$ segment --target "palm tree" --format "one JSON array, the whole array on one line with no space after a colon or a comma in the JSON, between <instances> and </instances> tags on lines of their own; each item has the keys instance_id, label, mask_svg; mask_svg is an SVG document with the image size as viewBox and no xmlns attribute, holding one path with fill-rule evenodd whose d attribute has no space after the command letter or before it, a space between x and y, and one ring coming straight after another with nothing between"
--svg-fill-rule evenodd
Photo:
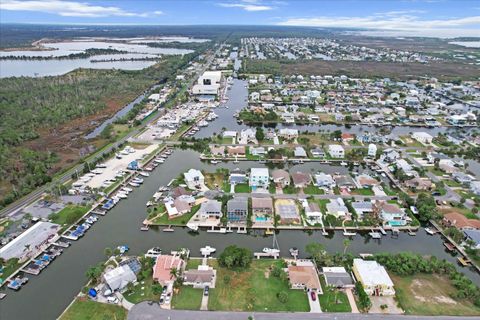
<instances>
[{"instance_id":1,"label":"palm tree","mask_svg":"<svg viewBox=\"0 0 480 320\"><path fill-rule=\"evenodd\" d=\"M170 271L170 279L175 278L177 277L178 273L178 272L177 268L172 268Z\"/></svg>"}]
</instances>

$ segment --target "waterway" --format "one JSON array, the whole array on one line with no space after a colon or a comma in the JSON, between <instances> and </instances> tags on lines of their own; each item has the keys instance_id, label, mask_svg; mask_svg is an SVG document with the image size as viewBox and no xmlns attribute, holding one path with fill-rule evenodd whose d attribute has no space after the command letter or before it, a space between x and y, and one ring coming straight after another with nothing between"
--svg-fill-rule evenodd
<instances>
[{"instance_id":1,"label":"waterway","mask_svg":"<svg viewBox=\"0 0 480 320\"><path fill-rule=\"evenodd\" d=\"M114 248L119 245L129 245L131 254L142 254L151 247L158 246L167 252L182 247L190 248L193 255L198 255L200 247L207 245L215 246L220 253L227 245L236 244L257 251L272 244L272 237L265 237L232 233L226 235L203 232L195 236L190 235L185 229L177 229L172 233L165 233L159 230L139 231L140 226L146 215L145 204L160 185L166 185L169 181L190 168L196 168L213 172L216 168L223 167L231 169L236 167L245 168L264 166L254 162L224 163L216 166L200 161L196 152L177 150L167 161L152 172L143 185L130 194L128 200L123 200L105 216L101 218L86 234L83 238L77 241L38 276L30 276L30 282L18 292L7 291L8 296L0 302L0 319L54 319L64 310L86 282L85 270L105 259L104 252L105 247ZM410 251L426 255L432 255L455 262L455 258L446 253L439 236L429 236L421 229L414 238L403 233L396 239L386 236L379 241L356 236L347 250L355 254L359 253L392 252ZM300 256L305 257L305 245L314 241L324 244L327 250L332 253L343 251L343 234L337 233L331 238L325 238L319 231L312 234L300 231L281 231L277 236L282 255L287 255L289 248L294 246L300 249ZM476 283L480 285L480 275L462 267L463 272ZM295 168L309 170L311 169L300 165ZM339 167L336 171L343 170Z\"/></svg>"}]
</instances>

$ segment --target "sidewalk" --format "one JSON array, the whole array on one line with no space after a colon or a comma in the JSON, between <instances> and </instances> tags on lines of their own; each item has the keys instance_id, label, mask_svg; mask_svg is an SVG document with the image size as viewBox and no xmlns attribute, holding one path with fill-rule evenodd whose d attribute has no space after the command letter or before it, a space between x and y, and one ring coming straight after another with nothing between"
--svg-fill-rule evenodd
<instances>
[{"instance_id":1,"label":"sidewalk","mask_svg":"<svg viewBox=\"0 0 480 320\"><path fill-rule=\"evenodd\" d=\"M349 301L352 311L350 312L355 313L360 313L356 304L353 294L352 289L346 289L345 292Z\"/></svg>"}]
</instances>

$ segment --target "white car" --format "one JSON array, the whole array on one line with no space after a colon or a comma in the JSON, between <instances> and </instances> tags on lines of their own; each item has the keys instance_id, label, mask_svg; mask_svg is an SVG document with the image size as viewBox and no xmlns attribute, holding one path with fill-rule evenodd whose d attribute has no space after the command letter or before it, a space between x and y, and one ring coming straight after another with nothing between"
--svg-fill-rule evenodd
<instances>
[{"instance_id":1,"label":"white car","mask_svg":"<svg viewBox=\"0 0 480 320\"><path fill-rule=\"evenodd\" d=\"M107 302L113 304L118 304L119 301L117 297L113 296L109 296L108 298L107 296Z\"/></svg>"}]
</instances>

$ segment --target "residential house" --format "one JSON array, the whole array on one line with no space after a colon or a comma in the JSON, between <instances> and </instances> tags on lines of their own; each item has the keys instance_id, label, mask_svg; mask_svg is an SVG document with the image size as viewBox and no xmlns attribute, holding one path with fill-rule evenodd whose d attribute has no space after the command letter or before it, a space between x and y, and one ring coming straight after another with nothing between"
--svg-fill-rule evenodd
<instances>
[{"instance_id":1,"label":"residential house","mask_svg":"<svg viewBox=\"0 0 480 320\"><path fill-rule=\"evenodd\" d=\"M452 174L452 178L456 181L464 185L468 186L475 178L472 176L468 174L461 172L455 172Z\"/></svg>"},{"instance_id":2,"label":"residential house","mask_svg":"<svg viewBox=\"0 0 480 320\"><path fill-rule=\"evenodd\" d=\"M386 224L393 227L398 226L403 226L407 224L407 216L405 212L395 204L391 204L384 201L376 201L374 211L378 211L380 216L384 222Z\"/></svg>"},{"instance_id":3,"label":"residential house","mask_svg":"<svg viewBox=\"0 0 480 320\"><path fill-rule=\"evenodd\" d=\"M294 150L294 157L299 158L306 158L307 156L307 154L304 148L300 146L296 146Z\"/></svg>"},{"instance_id":4,"label":"residential house","mask_svg":"<svg viewBox=\"0 0 480 320\"><path fill-rule=\"evenodd\" d=\"M425 132L413 132L412 134L412 138L424 144L431 144L433 139L433 136Z\"/></svg>"},{"instance_id":5,"label":"residential house","mask_svg":"<svg viewBox=\"0 0 480 320\"><path fill-rule=\"evenodd\" d=\"M264 155L268 153L264 147L250 147L249 149L249 153L254 156L266 156Z\"/></svg>"},{"instance_id":6,"label":"residential house","mask_svg":"<svg viewBox=\"0 0 480 320\"><path fill-rule=\"evenodd\" d=\"M247 221L246 220L248 212L248 199L244 197L237 197L232 199L227 202L227 215L228 221L233 222Z\"/></svg>"},{"instance_id":7,"label":"residential house","mask_svg":"<svg viewBox=\"0 0 480 320\"><path fill-rule=\"evenodd\" d=\"M442 222L444 226L449 227L455 227L460 230L476 230L480 229L480 220L476 219L469 219L462 214L455 212L451 212L444 215L443 220Z\"/></svg>"},{"instance_id":8,"label":"residential house","mask_svg":"<svg viewBox=\"0 0 480 320\"><path fill-rule=\"evenodd\" d=\"M430 179L426 178L425 178L416 177L411 179L404 181L404 185L408 188L410 188L416 190L424 191L431 190L433 185L432 181Z\"/></svg>"},{"instance_id":9,"label":"residential house","mask_svg":"<svg viewBox=\"0 0 480 320\"><path fill-rule=\"evenodd\" d=\"M313 157L318 158L325 158L325 152L322 148L318 147L316 147L310 150L310 151Z\"/></svg>"},{"instance_id":10,"label":"residential house","mask_svg":"<svg viewBox=\"0 0 480 320\"><path fill-rule=\"evenodd\" d=\"M297 205L294 200L288 199L277 199L275 202L275 212L280 218L280 222L284 224L295 224L300 223L300 216Z\"/></svg>"},{"instance_id":11,"label":"residential house","mask_svg":"<svg viewBox=\"0 0 480 320\"><path fill-rule=\"evenodd\" d=\"M199 269L194 269L186 270L183 274L183 278L184 280L183 285L190 285L194 287L194 288L198 288L202 289L206 287L212 287L215 282L215 272L211 267L204 268L200 268L205 266L199 266Z\"/></svg>"},{"instance_id":12,"label":"residential house","mask_svg":"<svg viewBox=\"0 0 480 320\"><path fill-rule=\"evenodd\" d=\"M176 276L173 275L171 271L173 269L177 270L178 273L181 273L184 269L186 264L185 261L178 256L174 255L159 255L156 259L155 264L153 268L153 280L157 282L163 286L168 286L173 285L174 281L176 280Z\"/></svg>"},{"instance_id":13,"label":"residential house","mask_svg":"<svg viewBox=\"0 0 480 320\"><path fill-rule=\"evenodd\" d=\"M252 168L250 174L249 184L252 188L252 191L256 191L257 188L261 188L268 189L269 183L269 175L268 168Z\"/></svg>"},{"instance_id":14,"label":"residential house","mask_svg":"<svg viewBox=\"0 0 480 320\"><path fill-rule=\"evenodd\" d=\"M341 137L342 142L346 143L347 142L351 142L355 140L355 135L350 133L343 133L342 132Z\"/></svg>"},{"instance_id":15,"label":"residential house","mask_svg":"<svg viewBox=\"0 0 480 320\"><path fill-rule=\"evenodd\" d=\"M352 207L355 211L358 217L361 218L366 214L364 213L373 213L373 205L371 201L355 201L353 202L352 203Z\"/></svg>"},{"instance_id":16,"label":"residential house","mask_svg":"<svg viewBox=\"0 0 480 320\"><path fill-rule=\"evenodd\" d=\"M358 187L361 188L371 188L375 186L380 185L380 182L372 177L366 174L361 174L356 177L356 182Z\"/></svg>"},{"instance_id":17,"label":"residential house","mask_svg":"<svg viewBox=\"0 0 480 320\"><path fill-rule=\"evenodd\" d=\"M190 169L184 174L185 183L186 183L188 188L193 190L202 188L203 185L204 187L204 177L200 170L194 169Z\"/></svg>"},{"instance_id":18,"label":"residential house","mask_svg":"<svg viewBox=\"0 0 480 320\"><path fill-rule=\"evenodd\" d=\"M214 156L222 156L222 158L225 154L225 147L223 146L219 146L211 145L209 146L210 150L210 153Z\"/></svg>"},{"instance_id":19,"label":"residential house","mask_svg":"<svg viewBox=\"0 0 480 320\"><path fill-rule=\"evenodd\" d=\"M235 169L230 172L229 181L230 184L235 184L233 185L245 183L247 182L247 176L245 172L246 171L241 170L237 168L238 169Z\"/></svg>"},{"instance_id":20,"label":"residential house","mask_svg":"<svg viewBox=\"0 0 480 320\"><path fill-rule=\"evenodd\" d=\"M323 267L322 270L326 285L329 287L333 287L341 289L352 288L356 287L353 280L349 273L346 271L344 267Z\"/></svg>"},{"instance_id":21,"label":"residential house","mask_svg":"<svg viewBox=\"0 0 480 320\"><path fill-rule=\"evenodd\" d=\"M336 185L335 181L331 175L330 174L326 174L322 172L318 172L320 173L315 174L314 178L315 180L315 184L317 187L324 188L333 189Z\"/></svg>"},{"instance_id":22,"label":"residential house","mask_svg":"<svg viewBox=\"0 0 480 320\"><path fill-rule=\"evenodd\" d=\"M246 155L246 151L245 146L228 146L227 149L228 155L231 157L245 157Z\"/></svg>"},{"instance_id":23,"label":"residential house","mask_svg":"<svg viewBox=\"0 0 480 320\"><path fill-rule=\"evenodd\" d=\"M323 215L318 204L314 202L309 202L307 206L305 208L305 214L308 220L314 223L320 222L319 223L323 222L322 221L322 217Z\"/></svg>"},{"instance_id":24,"label":"residential house","mask_svg":"<svg viewBox=\"0 0 480 320\"><path fill-rule=\"evenodd\" d=\"M388 163L392 163L400 159L400 154L395 150L391 148L386 148L388 149L385 149L381 157L381 160Z\"/></svg>"},{"instance_id":25,"label":"residential house","mask_svg":"<svg viewBox=\"0 0 480 320\"><path fill-rule=\"evenodd\" d=\"M118 267L117 267L104 273L102 277L104 282L108 285L109 288L112 292L117 291L121 291L126 288L129 283L135 283L137 280L136 274L133 271L128 265L123 265Z\"/></svg>"},{"instance_id":26,"label":"residential house","mask_svg":"<svg viewBox=\"0 0 480 320\"><path fill-rule=\"evenodd\" d=\"M338 198L336 199L331 199L326 205L327 214L333 216L337 218L345 218L349 213L348 209L345 204L342 198Z\"/></svg>"},{"instance_id":27,"label":"residential house","mask_svg":"<svg viewBox=\"0 0 480 320\"><path fill-rule=\"evenodd\" d=\"M351 189L356 188L356 186L355 182L351 176L347 175L336 175L332 178L334 179L336 185L340 188L347 189Z\"/></svg>"},{"instance_id":28,"label":"residential house","mask_svg":"<svg viewBox=\"0 0 480 320\"><path fill-rule=\"evenodd\" d=\"M293 140L297 138L298 138L298 130L296 129L283 128L279 130L279 132L278 136L283 138L287 140Z\"/></svg>"},{"instance_id":29,"label":"residential house","mask_svg":"<svg viewBox=\"0 0 480 320\"><path fill-rule=\"evenodd\" d=\"M311 182L311 178L309 174L301 172L295 172L291 174L294 186L297 188L303 188L307 187L310 183Z\"/></svg>"},{"instance_id":30,"label":"residential house","mask_svg":"<svg viewBox=\"0 0 480 320\"><path fill-rule=\"evenodd\" d=\"M470 190L473 194L478 195L480 195L480 181L472 181L470 184Z\"/></svg>"},{"instance_id":31,"label":"residential house","mask_svg":"<svg viewBox=\"0 0 480 320\"><path fill-rule=\"evenodd\" d=\"M465 240L471 242L472 244L472 248L477 249L477 250L480 249L480 230L464 230Z\"/></svg>"},{"instance_id":32,"label":"residential house","mask_svg":"<svg viewBox=\"0 0 480 320\"><path fill-rule=\"evenodd\" d=\"M316 268L313 262L309 260L301 260L297 260L295 265L288 265L288 276L291 288L293 289L308 290L314 291L321 290L320 282Z\"/></svg>"},{"instance_id":33,"label":"residential house","mask_svg":"<svg viewBox=\"0 0 480 320\"><path fill-rule=\"evenodd\" d=\"M220 219L222 216L222 203L216 200L207 200L201 204L200 208L198 212L199 217L203 219Z\"/></svg>"},{"instance_id":34,"label":"residential house","mask_svg":"<svg viewBox=\"0 0 480 320\"><path fill-rule=\"evenodd\" d=\"M273 213L273 202L272 198L268 197L263 198L253 197L252 198L252 213L255 215L272 215Z\"/></svg>"},{"instance_id":35,"label":"residential house","mask_svg":"<svg viewBox=\"0 0 480 320\"><path fill-rule=\"evenodd\" d=\"M357 281L361 283L366 293L370 295L379 296L391 296L395 295L394 285L386 270L383 266L379 264L375 261L371 260L354 259L353 266L352 270Z\"/></svg>"},{"instance_id":36,"label":"residential house","mask_svg":"<svg viewBox=\"0 0 480 320\"><path fill-rule=\"evenodd\" d=\"M253 129L249 128L247 129L243 129L240 133L238 140L238 144L245 144L252 143L257 144L258 142L255 135L256 133Z\"/></svg>"},{"instance_id":37,"label":"residential house","mask_svg":"<svg viewBox=\"0 0 480 320\"><path fill-rule=\"evenodd\" d=\"M328 150L329 153L332 158L343 158L345 157L345 153L344 148L340 145L329 145Z\"/></svg>"},{"instance_id":38,"label":"residential house","mask_svg":"<svg viewBox=\"0 0 480 320\"><path fill-rule=\"evenodd\" d=\"M376 156L377 151L377 147L376 145L371 143L370 145L369 143L368 150L368 154L367 152L368 157L375 158Z\"/></svg>"},{"instance_id":39,"label":"residential house","mask_svg":"<svg viewBox=\"0 0 480 320\"><path fill-rule=\"evenodd\" d=\"M288 172L282 169L277 169L272 171L272 179L276 186L282 188L287 186L290 185L290 176Z\"/></svg>"}]
</instances>

